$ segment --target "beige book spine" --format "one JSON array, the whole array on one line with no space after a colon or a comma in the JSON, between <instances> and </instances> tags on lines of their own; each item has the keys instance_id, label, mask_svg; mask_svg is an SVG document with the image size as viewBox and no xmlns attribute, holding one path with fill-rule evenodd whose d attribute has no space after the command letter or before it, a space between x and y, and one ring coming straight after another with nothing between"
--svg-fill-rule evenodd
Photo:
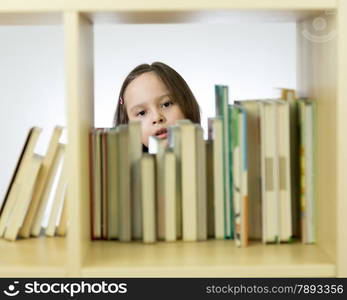
<instances>
[{"instance_id":1,"label":"beige book spine","mask_svg":"<svg viewBox=\"0 0 347 300\"><path fill-rule=\"evenodd\" d=\"M197 241L197 179L196 152L195 125L191 123L184 124L180 123L181 127L182 137L182 199L183 233L183 241Z\"/></svg>"},{"instance_id":2,"label":"beige book spine","mask_svg":"<svg viewBox=\"0 0 347 300\"><path fill-rule=\"evenodd\" d=\"M50 215L47 227L45 231L45 235L51 237L55 235L56 228L59 215L59 212L62 208L63 203L64 199L64 195L66 191L67 183L66 169L65 162L64 163L59 179L58 185L55 194L51 212Z\"/></svg>"},{"instance_id":3,"label":"beige book spine","mask_svg":"<svg viewBox=\"0 0 347 300\"><path fill-rule=\"evenodd\" d=\"M25 177L25 167L32 158L34 151L36 145L40 134L42 130L41 128L34 127L30 137L29 143L24 151L23 157L16 175L16 177L10 191L3 210L0 217L0 236L1 238L4 234L7 223L14 206L16 202L17 191L16 191L18 183L22 181L23 177Z\"/></svg>"},{"instance_id":4,"label":"beige book spine","mask_svg":"<svg viewBox=\"0 0 347 300\"><path fill-rule=\"evenodd\" d=\"M63 131L63 127L57 125L54 129L48 148L47 153L44 158L42 166L38 179L38 183L35 189L33 197L23 224L19 233L19 237L28 238L30 235L30 233L39 204L44 191L47 180L52 168L52 164L56 153L58 148L59 140Z\"/></svg>"},{"instance_id":5,"label":"beige book spine","mask_svg":"<svg viewBox=\"0 0 347 300\"><path fill-rule=\"evenodd\" d=\"M41 156L34 154L30 167L27 171L25 175L25 181L23 178L23 182L20 183L20 187L18 195L18 199L8 222L4 236L5 239L12 241L16 240L20 227L23 221L29 204L31 200L35 184L42 162L43 158Z\"/></svg>"},{"instance_id":6,"label":"beige book spine","mask_svg":"<svg viewBox=\"0 0 347 300\"><path fill-rule=\"evenodd\" d=\"M68 196L68 188L66 188L66 189L63 201L63 206L61 214L59 223L56 229L56 235L59 236L65 236L67 231L68 219L68 206L67 202Z\"/></svg>"},{"instance_id":7,"label":"beige book spine","mask_svg":"<svg viewBox=\"0 0 347 300\"><path fill-rule=\"evenodd\" d=\"M206 156L205 143L203 135L203 130L200 125L196 125L196 141L197 153L196 157L197 161L197 177L198 187L197 210L197 217L198 231L197 236L198 234L198 240L207 240L207 198L206 175Z\"/></svg>"},{"instance_id":8,"label":"beige book spine","mask_svg":"<svg viewBox=\"0 0 347 300\"><path fill-rule=\"evenodd\" d=\"M141 160L141 182L142 206L142 212L143 216L142 220L143 230L143 243L152 243L156 241L156 225L155 202L155 164L154 157L148 154L144 154Z\"/></svg>"},{"instance_id":9,"label":"beige book spine","mask_svg":"<svg viewBox=\"0 0 347 300\"><path fill-rule=\"evenodd\" d=\"M165 203L165 241L175 241L177 233L176 232L176 196L175 198L176 192L176 163L175 154L172 152L166 152L164 156L164 168L165 172L164 181L164 185L165 197L164 195Z\"/></svg>"},{"instance_id":10,"label":"beige book spine","mask_svg":"<svg viewBox=\"0 0 347 300\"><path fill-rule=\"evenodd\" d=\"M31 230L31 235L34 236L39 236L42 226L42 222L47 205L49 198L54 179L57 173L58 167L60 163L64 153L65 149L65 145L59 143L56 155L53 162L52 169L47 180L47 182L45 186L44 192L40 201L37 213L34 220L33 226Z\"/></svg>"},{"instance_id":11,"label":"beige book spine","mask_svg":"<svg viewBox=\"0 0 347 300\"><path fill-rule=\"evenodd\" d=\"M213 177L214 193L215 225L214 223L215 235L215 239L224 239L224 205L223 182L223 164L222 155L223 151L222 146L222 123L221 119L212 119L212 124L211 124L213 135Z\"/></svg>"},{"instance_id":12,"label":"beige book spine","mask_svg":"<svg viewBox=\"0 0 347 300\"><path fill-rule=\"evenodd\" d=\"M141 175L139 166L142 153L141 132L141 121L130 121L129 124L130 161L131 175L131 182L134 187L131 191L131 198L132 206L131 204L132 214L132 237L135 239L142 239L142 210L140 182Z\"/></svg>"}]
</instances>

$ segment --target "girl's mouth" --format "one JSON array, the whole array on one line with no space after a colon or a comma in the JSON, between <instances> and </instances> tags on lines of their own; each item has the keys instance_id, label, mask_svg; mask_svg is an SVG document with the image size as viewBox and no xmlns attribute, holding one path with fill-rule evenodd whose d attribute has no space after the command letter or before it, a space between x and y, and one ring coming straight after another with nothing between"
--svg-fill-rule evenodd
<instances>
[{"instance_id":1,"label":"girl's mouth","mask_svg":"<svg viewBox=\"0 0 347 300\"><path fill-rule=\"evenodd\" d=\"M163 129L160 129L154 134L161 139L167 138L167 129L165 128L161 128Z\"/></svg>"}]
</instances>

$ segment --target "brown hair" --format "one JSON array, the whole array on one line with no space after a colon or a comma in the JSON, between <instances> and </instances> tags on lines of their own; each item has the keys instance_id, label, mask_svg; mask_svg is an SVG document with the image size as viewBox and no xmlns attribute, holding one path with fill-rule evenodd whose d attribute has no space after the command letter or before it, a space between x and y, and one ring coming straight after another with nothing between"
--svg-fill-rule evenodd
<instances>
[{"instance_id":1,"label":"brown hair","mask_svg":"<svg viewBox=\"0 0 347 300\"><path fill-rule=\"evenodd\" d=\"M121 88L118 99L116 111L114 117L114 127L120 124L125 124L129 121L125 105L124 104L124 93L129 83L140 75L147 72L154 72L161 79L168 89L173 98L177 102L186 118L191 120L194 123L200 123L200 111L199 106L193 94L185 80L173 69L164 63L159 62L155 62L150 65L148 64L143 64L139 65L131 71L124 81Z\"/></svg>"}]
</instances>

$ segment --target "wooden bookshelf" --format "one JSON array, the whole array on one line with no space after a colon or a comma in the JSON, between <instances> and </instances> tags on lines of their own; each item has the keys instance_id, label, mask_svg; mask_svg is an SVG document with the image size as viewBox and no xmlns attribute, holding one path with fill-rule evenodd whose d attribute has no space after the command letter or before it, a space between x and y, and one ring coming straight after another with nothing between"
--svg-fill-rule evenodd
<instances>
[{"instance_id":1,"label":"wooden bookshelf","mask_svg":"<svg viewBox=\"0 0 347 300\"><path fill-rule=\"evenodd\" d=\"M90 277L220 277L293 277L297 276L318 277L333 277L336 273L335 265L332 259L315 245L308 246L297 243L282 245L263 245L259 243L252 243L248 248L237 248L233 241L210 240L202 242L160 242L156 244L146 245L140 242L124 243L115 243L103 241L93 242L81 271L83 276Z\"/></svg>"},{"instance_id":2,"label":"wooden bookshelf","mask_svg":"<svg viewBox=\"0 0 347 300\"><path fill-rule=\"evenodd\" d=\"M66 239L59 237L49 238L43 237L41 238L36 238L19 240L15 242L11 242L4 240L0 240L0 250L1 254L0 259L0 277L67 277L68 271L66 263L67 259L66 246Z\"/></svg>"},{"instance_id":3,"label":"wooden bookshelf","mask_svg":"<svg viewBox=\"0 0 347 300\"><path fill-rule=\"evenodd\" d=\"M69 213L69 232L67 238L30 239L11 243L0 240L0 277L17 276L98 276L132 277L141 276L197 277L204 276L245 277L249 276L272 277L304 276L313 277L347 277L347 221L347 185L345 181L347 166L347 86L344 81L347 77L347 0L218 0L214 1L192 0L170 2L157 0L112 1L104 0L91 1L73 0L69 1L13 0L2 3L0 7L0 24L60 24L64 25L66 101L68 114L68 141L67 158L69 162L71 182L68 191ZM89 185L88 176L88 130L93 123L93 23L137 23L194 22L213 23L216 18L223 21L227 27L229 21L239 21L272 22L276 27L276 22L297 22L297 59L298 91L318 101L317 174L316 192L318 199L317 244L308 246L297 243L285 245L264 245L253 242L247 249L237 249L231 241L210 241L198 243L160 243L152 245L144 245L139 243L95 242L90 241ZM313 20L320 15L324 15L337 34L335 37L323 43L310 41L303 36L303 30L308 29Z\"/></svg>"}]
</instances>

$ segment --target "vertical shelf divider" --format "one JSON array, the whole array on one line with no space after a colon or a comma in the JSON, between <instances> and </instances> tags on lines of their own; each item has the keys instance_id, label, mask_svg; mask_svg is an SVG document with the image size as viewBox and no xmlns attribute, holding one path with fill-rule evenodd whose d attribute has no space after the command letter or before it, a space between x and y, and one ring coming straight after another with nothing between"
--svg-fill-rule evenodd
<instances>
[{"instance_id":1,"label":"vertical shelf divider","mask_svg":"<svg viewBox=\"0 0 347 300\"><path fill-rule=\"evenodd\" d=\"M68 240L68 276L74 277L80 276L82 264L86 258L90 244L90 212L89 189L89 156L88 151L89 147L88 138L89 129L94 123L94 101L93 56L93 24L82 14L77 11L66 11L64 14L64 44L65 66L67 120L68 136L68 173L70 177L68 192L68 209L69 215Z\"/></svg>"},{"instance_id":2,"label":"vertical shelf divider","mask_svg":"<svg viewBox=\"0 0 347 300\"><path fill-rule=\"evenodd\" d=\"M346 85L347 72L347 2L343 0L339 0L339 5L337 19L338 42L337 49L337 103L337 164L337 238L337 277L347 277L347 221L346 217L347 207L347 191L346 187L347 153L346 119L347 111L347 83Z\"/></svg>"}]
</instances>

